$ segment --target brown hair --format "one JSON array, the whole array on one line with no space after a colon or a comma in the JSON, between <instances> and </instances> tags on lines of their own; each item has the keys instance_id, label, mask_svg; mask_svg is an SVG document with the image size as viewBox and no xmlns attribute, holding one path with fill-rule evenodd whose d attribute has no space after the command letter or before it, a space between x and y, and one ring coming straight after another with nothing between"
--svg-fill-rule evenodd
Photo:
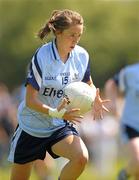
<instances>
[{"instance_id":1,"label":"brown hair","mask_svg":"<svg viewBox=\"0 0 139 180\"><path fill-rule=\"evenodd\" d=\"M74 11L66 9L62 10L55 10L53 11L51 16L50 18L43 28L40 29L38 33L38 37L41 39L45 39L43 38L48 35L51 31L55 34L55 31L59 31L61 32L65 30L66 29L67 29L72 25L76 25L80 24L81 25L83 24L83 20L82 16L78 13Z\"/></svg>"}]
</instances>

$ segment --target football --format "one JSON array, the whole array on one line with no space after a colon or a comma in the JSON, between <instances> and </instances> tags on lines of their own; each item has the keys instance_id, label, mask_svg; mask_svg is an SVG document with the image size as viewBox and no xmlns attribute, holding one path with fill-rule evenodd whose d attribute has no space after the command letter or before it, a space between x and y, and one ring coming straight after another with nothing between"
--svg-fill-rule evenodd
<instances>
[{"instance_id":1,"label":"football","mask_svg":"<svg viewBox=\"0 0 139 180\"><path fill-rule=\"evenodd\" d=\"M82 82L73 82L71 83L64 88L64 95L67 99L68 97L69 103L66 107L66 109L80 108L80 113L83 115L88 112L92 109L92 105L95 99L96 93L96 88L95 86L91 87L86 83Z\"/></svg>"}]
</instances>

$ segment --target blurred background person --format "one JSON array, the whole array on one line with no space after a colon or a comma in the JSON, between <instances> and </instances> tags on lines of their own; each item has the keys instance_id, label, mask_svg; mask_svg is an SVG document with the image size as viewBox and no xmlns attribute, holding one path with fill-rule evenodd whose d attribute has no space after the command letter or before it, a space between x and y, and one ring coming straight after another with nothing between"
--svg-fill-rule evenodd
<instances>
[{"instance_id":1,"label":"blurred background person","mask_svg":"<svg viewBox=\"0 0 139 180\"><path fill-rule=\"evenodd\" d=\"M12 98L7 87L4 83L1 82L0 85L0 164L2 165L4 159L7 153L8 148L9 146L9 142L12 134L16 125L16 108L13 103Z\"/></svg>"},{"instance_id":2,"label":"blurred background person","mask_svg":"<svg viewBox=\"0 0 139 180\"><path fill-rule=\"evenodd\" d=\"M105 90L108 98L108 95L111 100L111 111L115 114L117 115L117 109L116 105L117 97L119 90L124 93L125 97L124 108L122 114L120 123L120 127L122 143L126 145L124 150L127 150L126 157L128 161L127 166L120 170L119 174L118 175L118 180L126 180L130 177L134 177L135 180L139 180L139 63L137 63L132 65L128 65L122 69L122 70L113 77L108 80L105 85Z\"/></svg>"},{"instance_id":3,"label":"blurred background person","mask_svg":"<svg viewBox=\"0 0 139 180\"><path fill-rule=\"evenodd\" d=\"M103 120L93 121L93 118L91 112L87 113L82 121L82 123L78 126L80 134L86 145L89 151L90 160L89 163L92 170L92 174L95 174L96 180L104 180L113 179L113 173L115 170L115 166L117 162L118 148L118 130L119 128L117 120L114 115L105 115Z\"/></svg>"}]
</instances>

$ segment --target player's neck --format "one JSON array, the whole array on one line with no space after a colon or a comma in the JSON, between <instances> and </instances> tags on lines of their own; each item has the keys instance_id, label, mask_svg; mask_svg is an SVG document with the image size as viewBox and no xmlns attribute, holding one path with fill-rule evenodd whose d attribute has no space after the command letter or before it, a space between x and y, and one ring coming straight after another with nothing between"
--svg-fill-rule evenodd
<instances>
[{"instance_id":1,"label":"player's neck","mask_svg":"<svg viewBox=\"0 0 139 180\"><path fill-rule=\"evenodd\" d=\"M59 51L59 54L59 55L61 59L64 63L66 62L69 56L69 54L65 54L65 55L61 53L61 55Z\"/></svg>"},{"instance_id":2,"label":"player's neck","mask_svg":"<svg viewBox=\"0 0 139 180\"><path fill-rule=\"evenodd\" d=\"M59 44L58 46L56 42L56 46L61 60L65 63L67 60L69 56L69 52L63 50L65 49L61 46Z\"/></svg>"}]
</instances>

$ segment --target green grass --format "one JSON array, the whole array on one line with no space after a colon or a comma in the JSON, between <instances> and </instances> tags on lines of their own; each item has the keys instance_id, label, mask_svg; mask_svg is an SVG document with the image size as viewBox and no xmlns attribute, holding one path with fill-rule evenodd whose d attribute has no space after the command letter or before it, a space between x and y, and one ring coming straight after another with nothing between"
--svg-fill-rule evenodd
<instances>
[{"instance_id":1,"label":"green grass","mask_svg":"<svg viewBox=\"0 0 139 180\"><path fill-rule=\"evenodd\" d=\"M78 180L116 180L116 175L119 169L123 166L123 162L121 163L117 163L113 169L113 171L110 171L108 176L102 177L100 171L101 170L95 170L93 167L93 166L88 165L83 173ZM10 174L10 168L7 164L6 167L0 168L0 180L9 180ZM55 180L59 179L58 178L58 177L60 171L60 167L58 167L58 164L54 170L53 175ZM36 175L34 171L33 170L30 178L30 180L38 180Z\"/></svg>"},{"instance_id":2,"label":"green grass","mask_svg":"<svg viewBox=\"0 0 139 180\"><path fill-rule=\"evenodd\" d=\"M95 180L96 179L95 175L94 175L92 170L90 170L92 169L88 167L80 177L79 180L93 180L94 179ZM10 169L8 168L1 168L0 171L0 179L3 180L9 180L10 178L9 179L10 175ZM31 175L30 180L38 180L36 175L34 171L33 171ZM57 180L58 178L58 171L55 171L54 174L54 179Z\"/></svg>"}]
</instances>

